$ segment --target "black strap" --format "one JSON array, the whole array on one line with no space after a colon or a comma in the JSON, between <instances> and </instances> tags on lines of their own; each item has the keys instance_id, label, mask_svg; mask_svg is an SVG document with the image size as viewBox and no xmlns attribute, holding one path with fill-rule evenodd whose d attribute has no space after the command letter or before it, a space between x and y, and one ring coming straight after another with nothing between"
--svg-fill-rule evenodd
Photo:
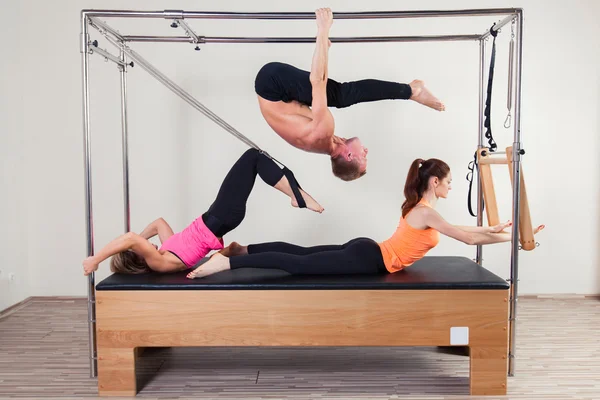
<instances>
[{"instance_id":1,"label":"black strap","mask_svg":"<svg viewBox=\"0 0 600 400\"><path fill-rule=\"evenodd\" d=\"M490 29L490 33L493 38L493 42L489 69L486 104L484 112L484 127L486 128L485 137L488 139L489 151L492 152L496 151L497 145L492 135L491 118L491 108L492 96L493 80L495 63L496 45L495 41L498 33L498 31L493 29L495 25L495 22ZM473 178L476 171L478 172L477 152L475 152L473 161L469 162L468 167L469 171L466 178L469 182L468 196L467 203L469 212L472 217L478 217L473 210L472 203L472 194Z\"/></svg>"},{"instance_id":2,"label":"black strap","mask_svg":"<svg viewBox=\"0 0 600 400\"><path fill-rule=\"evenodd\" d=\"M484 125L487 129L485 135L488 140L489 147L489 151L492 152L496 151L497 145L492 135L491 118L491 109L492 93L493 79L495 63L496 44L495 42L498 32L493 29L495 22L490 30L490 34L494 37L493 42L491 58L489 70L487 93L486 105L484 113L485 119Z\"/></svg>"},{"instance_id":3,"label":"black strap","mask_svg":"<svg viewBox=\"0 0 600 400\"><path fill-rule=\"evenodd\" d=\"M474 213L472 205L472 188L474 176L475 172L478 172L477 150L474 155L474 160L468 163L468 167L469 171L466 177L467 181L469 181L469 185L467 201L468 209L471 216L476 217L478 215ZM482 200L482 211L485 205Z\"/></svg>"},{"instance_id":4,"label":"black strap","mask_svg":"<svg viewBox=\"0 0 600 400\"><path fill-rule=\"evenodd\" d=\"M283 173L286 177L291 188L299 208L307 208L306 203L300 191L301 187L297 181L292 171L285 167L283 169Z\"/></svg>"}]
</instances>

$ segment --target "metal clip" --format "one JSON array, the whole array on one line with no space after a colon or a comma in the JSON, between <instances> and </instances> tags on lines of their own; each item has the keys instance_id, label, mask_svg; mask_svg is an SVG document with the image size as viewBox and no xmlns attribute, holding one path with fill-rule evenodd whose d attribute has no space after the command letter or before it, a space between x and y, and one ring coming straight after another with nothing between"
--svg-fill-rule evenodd
<instances>
[{"instance_id":1,"label":"metal clip","mask_svg":"<svg viewBox=\"0 0 600 400\"><path fill-rule=\"evenodd\" d=\"M511 113L509 112L506 118L504 123L504 127L508 129L511 125Z\"/></svg>"}]
</instances>

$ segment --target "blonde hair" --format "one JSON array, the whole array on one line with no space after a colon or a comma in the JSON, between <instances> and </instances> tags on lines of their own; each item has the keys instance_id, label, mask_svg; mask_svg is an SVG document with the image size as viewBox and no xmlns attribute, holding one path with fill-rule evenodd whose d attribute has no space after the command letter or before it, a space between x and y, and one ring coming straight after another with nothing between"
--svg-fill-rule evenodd
<instances>
[{"instance_id":1,"label":"blonde hair","mask_svg":"<svg viewBox=\"0 0 600 400\"><path fill-rule=\"evenodd\" d=\"M361 177L366 174L366 170L362 172L360 170L360 163L356 160L352 160L348 161L341 155L335 157L331 157L332 171L335 176L345 181L352 181Z\"/></svg>"},{"instance_id":2,"label":"blonde hair","mask_svg":"<svg viewBox=\"0 0 600 400\"><path fill-rule=\"evenodd\" d=\"M144 258L129 249L120 253L115 254L112 258L110 264L110 269L113 273L130 274L138 274L147 273L151 271L150 267L149 267Z\"/></svg>"}]
</instances>

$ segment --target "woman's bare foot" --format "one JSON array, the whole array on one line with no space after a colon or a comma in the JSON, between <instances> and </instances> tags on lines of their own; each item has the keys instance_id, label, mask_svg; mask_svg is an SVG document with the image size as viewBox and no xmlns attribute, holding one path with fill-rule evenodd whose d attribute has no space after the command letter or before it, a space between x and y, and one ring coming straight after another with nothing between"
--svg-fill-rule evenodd
<instances>
[{"instance_id":1,"label":"woman's bare foot","mask_svg":"<svg viewBox=\"0 0 600 400\"><path fill-rule=\"evenodd\" d=\"M311 210L320 213L324 212L324 208L318 203L309 195L301 189L299 189L300 192L306 204L306 207ZM293 207L298 207L298 203L294 196L292 198L291 203Z\"/></svg>"},{"instance_id":2,"label":"woman's bare foot","mask_svg":"<svg viewBox=\"0 0 600 400\"><path fill-rule=\"evenodd\" d=\"M191 279L204 277L220 272L230 269L229 258L222 255L223 254L215 253L207 262L198 267L187 275L187 278Z\"/></svg>"},{"instance_id":3,"label":"woman's bare foot","mask_svg":"<svg viewBox=\"0 0 600 400\"><path fill-rule=\"evenodd\" d=\"M284 193L291 198L291 203L293 207L298 207L298 203L296 199L293 191L291 188L288 178L285 175L273 186L278 190ZM314 199L300 188L298 188L306 204L307 208L313 211L320 213L324 212L324 208L319 205Z\"/></svg>"},{"instance_id":4,"label":"woman's bare foot","mask_svg":"<svg viewBox=\"0 0 600 400\"><path fill-rule=\"evenodd\" d=\"M243 246L236 242L231 242L227 247L220 251L218 253L226 257L230 257L235 256L244 255L248 254L247 247L248 246Z\"/></svg>"},{"instance_id":5,"label":"woman's bare foot","mask_svg":"<svg viewBox=\"0 0 600 400\"><path fill-rule=\"evenodd\" d=\"M425 86L423 81L417 80L413 80L409 85L412 90L412 94L410 99L424 105L439 111L445 111L445 105L430 92Z\"/></svg>"}]
</instances>

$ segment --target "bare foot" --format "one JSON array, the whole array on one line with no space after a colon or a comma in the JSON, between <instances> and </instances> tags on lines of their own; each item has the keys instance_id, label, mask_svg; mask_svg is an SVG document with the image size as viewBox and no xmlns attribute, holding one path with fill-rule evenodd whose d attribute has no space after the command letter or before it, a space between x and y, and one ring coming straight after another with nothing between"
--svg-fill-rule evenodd
<instances>
[{"instance_id":1,"label":"bare foot","mask_svg":"<svg viewBox=\"0 0 600 400\"><path fill-rule=\"evenodd\" d=\"M215 253L208 261L197 268L188 274L187 278L191 279L204 277L220 272L230 269L229 259L221 254Z\"/></svg>"},{"instance_id":2,"label":"bare foot","mask_svg":"<svg viewBox=\"0 0 600 400\"><path fill-rule=\"evenodd\" d=\"M230 257L235 256L244 255L248 254L247 247L248 246L243 246L236 242L231 242L227 247L218 252L220 254L226 257Z\"/></svg>"},{"instance_id":3,"label":"bare foot","mask_svg":"<svg viewBox=\"0 0 600 400\"><path fill-rule=\"evenodd\" d=\"M291 187L288 178L284 175L274 186L276 189L284 193L291 198L291 203L293 207L298 207L298 203L296 199L293 191ZM298 187L298 189L300 192L308 209L320 213L324 212L324 208L319 205L314 199L303 190Z\"/></svg>"},{"instance_id":4,"label":"bare foot","mask_svg":"<svg viewBox=\"0 0 600 400\"><path fill-rule=\"evenodd\" d=\"M301 189L299 189L308 209L320 213L324 212L324 208L319 204L309 195ZM291 203L293 207L298 207L298 204L295 198L296 197L292 197Z\"/></svg>"},{"instance_id":5,"label":"bare foot","mask_svg":"<svg viewBox=\"0 0 600 400\"><path fill-rule=\"evenodd\" d=\"M445 105L430 92L425 86L423 81L417 80L413 80L409 85L412 90L412 94L410 99L424 105L439 111L445 111Z\"/></svg>"}]
</instances>

